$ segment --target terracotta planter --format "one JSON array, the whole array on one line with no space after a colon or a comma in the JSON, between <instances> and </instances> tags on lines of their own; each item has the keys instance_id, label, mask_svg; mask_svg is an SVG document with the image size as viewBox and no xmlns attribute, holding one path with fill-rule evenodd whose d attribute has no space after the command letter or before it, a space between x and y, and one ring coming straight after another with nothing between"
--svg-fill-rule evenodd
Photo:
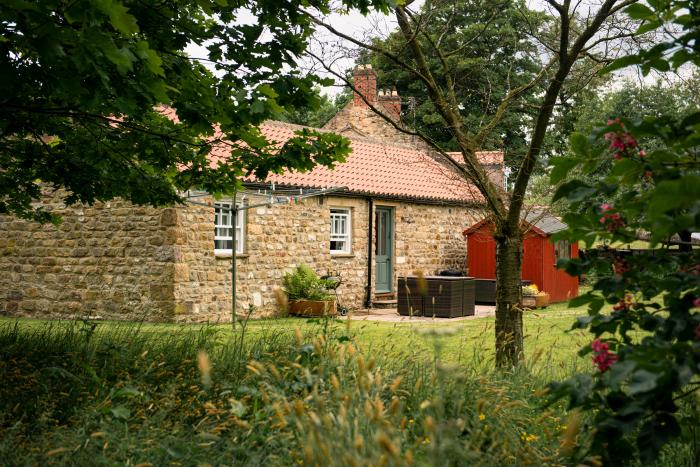
<instances>
[{"instance_id":1,"label":"terracotta planter","mask_svg":"<svg viewBox=\"0 0 700 467\"><path fill-rule=\"evenodd\" d=\"M295 315L312 317L333 316L337 316L336 302L332 300L324 301L294 300L289 302L289 313Z\"/></svg>"},{"instance_id":2,"label":"terracotta planter","mask_svg":"<svg viewBox=\"0 0 700 467\"><path fill-rule=\"evenodd\" d=\"M538 308L544 308L548 306L549 304L550 296L548 293L544 292L540 292L535 298L536 304L534 305Z\"/></svg>"},{"instance_id":3,"label":"terracotta planter","mask_svg":"<svg viewBox=\"0 0 700 467\"><path fill-rule=\"evenodd\" d=\"M521 305L525 308L536 308L536 296L533 296L523 295Z\"/></svg>"}]
</instances>

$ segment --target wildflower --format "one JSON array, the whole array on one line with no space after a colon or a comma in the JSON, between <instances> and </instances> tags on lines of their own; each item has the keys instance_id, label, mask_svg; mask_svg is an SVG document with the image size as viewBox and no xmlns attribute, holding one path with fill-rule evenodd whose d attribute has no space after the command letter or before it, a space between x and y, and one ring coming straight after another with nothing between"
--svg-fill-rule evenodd
<instances>
[{"instance_id":1,"label":"wildflower","mask_svg":"<svg viewBox=\"0 0 700 467\"><path fill-rule=\"evenodd\" d=\"M481 421L485 420L486 417L485 416L483 413L480 413L479 416L479 420Z\"/></svg>"},{"instance_id":2,"label":"wildflower","mask_svg":"<svg viewBox=\"0 0 700 467\"><path fill-rule=\"evenodd\" d=\"M606 371L620 358L615 354L610 352L608 344L603 342L599 339L595 339L591 344L591 349L594 351L593 362L601 373Z\"/></svg>"},{"instance_id":3,"label":"wildflower","mask_svg":"<svg viewBox=\"0 0 700 467\"><path fill-rule=\"evenodd\" d=\"M522 434L521 432L521 440L524 442L530 442L535 441L539 439L539 436L538 436L534 434L528 434L527 432L523 432Z\"/></svg>"},{"instance_id":4,"label":"wildflower","mask_svg":"<svg viewBox=\"0 0 700 467\"><path fill-rule=\"evenodd\" d=\"M698 297L694 299L693 303L693 307L698 308L700 308L700 297Z\"/></svg>"},{"instance_id":5,"label":"wildflower","mask_svg":"<svg viewBox=\"0 0 700 467\"><path fill-rule=\"evenodd\" d=\"M599 220L600 224L606 225L606 229L610 232L613 232L625 226L625 222L619 212L610 212L614 208L609 204L605 203L598 208L603 215Z\"/></svg>"}]
</instances>

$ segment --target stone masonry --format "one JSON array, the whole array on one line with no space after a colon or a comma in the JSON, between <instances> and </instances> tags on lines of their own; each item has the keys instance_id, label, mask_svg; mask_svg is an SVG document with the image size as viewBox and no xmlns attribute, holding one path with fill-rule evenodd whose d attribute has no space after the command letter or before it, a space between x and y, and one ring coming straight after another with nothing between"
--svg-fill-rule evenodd
<instances>
[{"instance_id":1,"label":"stone masonry","mask_svg":"<svg viewBox=\"0 0 700 467\"><path fill-rule=\"evenodd\" d=\"M244 252L237 257L237 306L240 313L245 313L250 305L257 310L272 311L277 309L275 289L282 287L282 276L304 262L321 275L340 273L344 281L338 292L344 304L352 309L362 308L365 297L367 278L368 203L364 198L327 196L307 199L300 203L256 208L246 211L245 243ZM213 247L213 207L191 206L178 211L178 229L187 240L175 246L174 285L177 320L228 320L231 312L231 255L215 255ZM473 210L457 206L431 205L375 200L375 205L394 207L396 230L395 252L395 278L420 270L429 275L446 268L466 269L466 246L460 231L475 218ZM330 211L332 207L351 208L352 253L343 255L330 255Z\"/></svg>"},{"instance_id":2,"label":"stone masonry","mask_svg":"<svg viewBox=\"0 0 700 467\"><path fill-rule=\"evenodd\" d=\"M60 318L100 317L108 319L163 321L217 321L230 319L231 301L231 256L214 254L213 207L189 205L160 209L134 206L121 201L69 208L47 198L44 205L64 218L59 226L38 224L5 216L0 218L0 297L0 313L7 315ZM367 276L368 204L365 198L327 196L307 199L300 203L254 208L246 212L245 253L238 255L237 306L242 314L252 305L257 311L276 311L275 289L282 287L282 275L303 261L321 274L340 272L345 282L338 291L345 305L354 310L363 306ZM395 217L394 278L419 271L429 275L446 268L466 269L466 247L460 231L475 220L475 213L467 207L375 200L375 205L393 207ZM351 208L352 253L343 255L330 255L330 207Z\"/></svg>"},{"instance_id":3,"label":"stone masonry","mask_svg":"<svg viewBox=\"0 0 700 467\"><path fill-rule=\"evenodd\" d=\"M67 209L48 195L44 201L45 208L62 216L64 221L57 226L20 220L7 216L0 217L0 313L8 315L65 318L96 316L107 318L162 320L171 320L175 307L173 291L174 252L173 243L178 234L175 230L175 209L161 209L138 207L119 201L99 203L92 207L80 206Z\"/></svg>"}]
</instances>

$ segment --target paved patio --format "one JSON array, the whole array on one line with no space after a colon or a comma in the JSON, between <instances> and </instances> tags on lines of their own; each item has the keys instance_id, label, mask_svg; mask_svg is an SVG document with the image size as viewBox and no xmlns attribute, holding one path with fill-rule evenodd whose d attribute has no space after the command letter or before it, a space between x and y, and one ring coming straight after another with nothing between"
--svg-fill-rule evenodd
<instances>
[{"instance_id":1,"label":"paved patio","mask_svg":"<svg viewBox=\"0 0 700 467\"><path fill-rule=\"evenodd\" d=\"M471 316L451 318L439 318L415 316L400 316L396 308L355 310L350 312L347 317L338 316L341 319L346 319L370 321L393 322L418 323L449 323L484 317L495 316L495 306L483 305L475 305L475 315Z\"/></svg>"}]
</instances>

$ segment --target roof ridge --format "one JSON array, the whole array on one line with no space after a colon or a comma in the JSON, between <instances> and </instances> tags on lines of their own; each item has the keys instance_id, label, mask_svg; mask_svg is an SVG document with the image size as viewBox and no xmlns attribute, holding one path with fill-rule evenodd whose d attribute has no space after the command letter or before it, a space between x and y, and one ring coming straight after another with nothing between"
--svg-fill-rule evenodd
<instances>
[{"instance_id":1,"label":"roof ridge","mask_svg":"<svg viewBox=\"0 0 700 467\"><path fill-rule=\"evenodd\" d=\"M385 139L369 136L341 135L352 141L364 142L367 143L400 148L412 149L418 152L429 153L433 151L421 148L414 144L393 142L389 143ZM274 120L265 120L262 125L267 125L285 128L296 129L308 129L325 133L337 133L333 130L313 127L285 122Z\"/></svg>"}]
</instances>

